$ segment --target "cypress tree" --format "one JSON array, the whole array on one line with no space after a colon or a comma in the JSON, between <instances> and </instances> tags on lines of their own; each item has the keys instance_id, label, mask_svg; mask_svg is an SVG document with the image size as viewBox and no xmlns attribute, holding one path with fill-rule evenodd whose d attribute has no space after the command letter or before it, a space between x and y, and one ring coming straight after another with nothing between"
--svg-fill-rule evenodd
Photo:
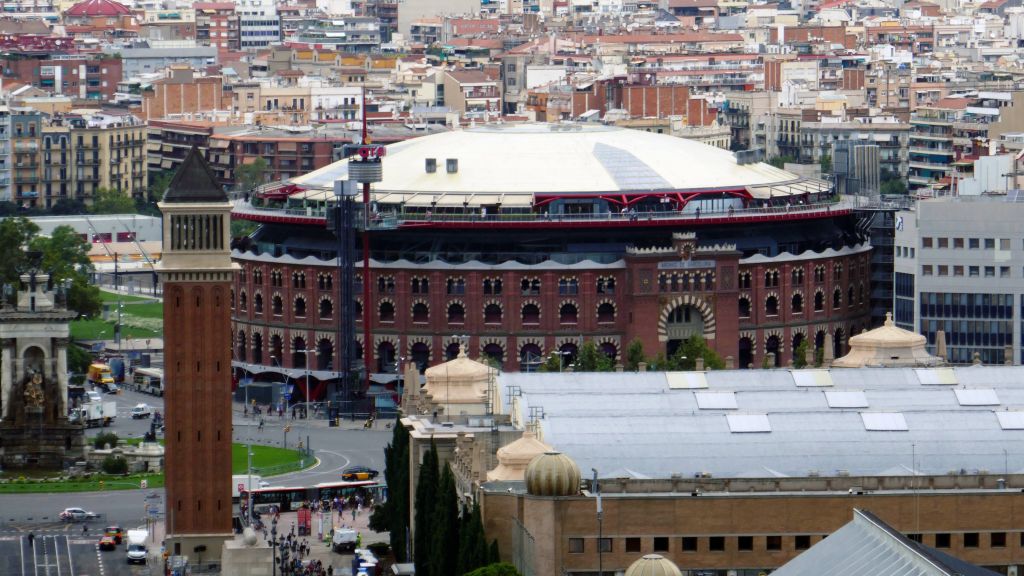
<instances>
[{"instance_id":1,"label":"cypress tree","mask_svg":"<svg viewBox=\"0 0 1024 576\"><path fill-rule=\"evenodd\" d=\"M497 540L493 539L489 549L488 560L488 564L496 564L501 562L500 558L500 554Z\"/></svg>"},{"instance_id":2,"label":"cypress tree","mask_svg":"<svg viewBox=\"0 0 1024 576\"><path fill-rule=\"evenodd\" d=\"M466 573L475 568L470 565L469 541L472 536L471 534L472 528L470 524L470 515L468 510L462 505L460 515L460 523L459 540L458 559L455 574L461 575Z\"/></svg>"},{"instance_id":3,"label":"cypress tree","mask_svg":"<svg viewBox=\"0 0 1024 576\"><path fill-rule=\"evenodd\" d=\"M447 464L441 473L432 520L434 527L431 543L430 560L430 576L456 575L459 550L459 527L458 506L454 478L450 468Z\"/></svg>"},{"instance_id":4,"label":"cypress tree","mask_svg":"<svg viewBox=\"0 0 1024 576\"><path fill-rule=\"evenodd\" d=\"M408 548L407 539L410 526L409 493L409 438L408 431L400 424L400 419L396 418L392 444L393 462L395 466L394 472L387 477L390 507L389 514L389 530L390 542L396 561L406 561Z\"/></svg>"},{"instance_id":5,"label":"cypress tree","mask_svg":"<svg viewBox=\"0 0 1024 576\"><path fill-rule=\"evenodd\" d=\"M436 448L432 439L430 447L426 453L419 470L419 480L416 490L415 513L414 557L416 573L421 576L431 576L430 567L432 536L435 529L434 520L435 501L438 490L439 472Z\"/></svg>"}]
</instances>

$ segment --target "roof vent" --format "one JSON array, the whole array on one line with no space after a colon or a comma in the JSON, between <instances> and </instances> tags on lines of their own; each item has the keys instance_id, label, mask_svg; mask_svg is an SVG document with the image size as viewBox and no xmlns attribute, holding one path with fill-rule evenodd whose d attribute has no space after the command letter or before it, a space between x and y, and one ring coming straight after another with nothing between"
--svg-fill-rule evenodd
<instances>
[{"instance_id":1,"label":"roof vent","mask_svg":"<svg viewBox=\"0 0 1024 576\"><path fill-rule=\"evenodd\" d=\"M446 166L448 174L457 173L458 171L458 160L450 158L446 160Z\"/></svg>"},{"instance_id":2,"label":"roof vent","mask_svg":"<svg viewBox=\"0 0 1024 576\"><path fill-rule=\"evenodd\" d=\"M425 173L436 173L437 167L437 160L434 158L425 158Z\"/></svg>"}]
</instances>

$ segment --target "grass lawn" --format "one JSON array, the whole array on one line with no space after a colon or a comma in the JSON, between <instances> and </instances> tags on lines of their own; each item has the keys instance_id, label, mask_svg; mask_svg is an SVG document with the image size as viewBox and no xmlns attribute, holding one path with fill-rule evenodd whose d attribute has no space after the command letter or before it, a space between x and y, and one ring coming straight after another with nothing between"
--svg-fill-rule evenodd
<instances>
[{"instance_id":1,"label":"grass lawn","mask_svg":"<svg viewBox=\"0 0 1024 576\"><path fill-rule=\"evenodd\" d=\"M142 479L147 479L147 488L160 488L164 486L164 474L156 474L117 476L95 475L89 479L63 480L58 479L48 480L33 478L23 478L16 472L0 473L0 494L46 493L138 489ZM302 469L302 455L299 451L265 446L253 446L253 462L254 472L267 477L265 470L271 469L275 475ZM232 444L232 473L236 475L246 473L247 469L246 446L242 444ZM121 439L123 444L136 444L141 440L137 438Z\"/></svg>"},{"instance_id":2,"label":"grass lawn","mask_svg":"<svg viewBox=\"0 0 1024 576\"><path fill-rule=\"evenodd\" d=\"M70 322L71 337L76 340L114 340L114 323L100 319L83 319ZM162 336L162 331L153 329L133 326L125 324L122 328L122 338L150 338Z\"/></svg>"},{"instance_id":3,"label":"grass lawn","mask_svg":"<svg viewBox=\"0 0 1024 576\"><path fill-rule=\"evenodd\" d=\"M125 305L121 316L134 316L144 318L150 318L163 319L163 306L162 302L156 301L149 301L145 302Z\"/></svg>"}]
</instances>

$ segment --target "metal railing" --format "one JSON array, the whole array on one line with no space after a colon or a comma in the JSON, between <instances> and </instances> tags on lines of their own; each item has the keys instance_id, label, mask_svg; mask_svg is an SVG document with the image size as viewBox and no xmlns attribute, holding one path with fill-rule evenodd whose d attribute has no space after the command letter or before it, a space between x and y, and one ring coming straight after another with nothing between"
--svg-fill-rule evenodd
<instances>
[{"instance_id":1,"label":"metal railing","mask_svg":"<svg viewBox=\"0 0 1024 576\"><path fill-rule=\"evenodd\" d=\"M742 220L767 219L793 214L820 214L853 209L865 205L865 198L845 196L841 198L809 203L783 204L768 206L736 209L689 211L667 210L636 212L611 212L580 214L551 214L546 212L502 213L481 214L476 212L453 213L425 211L421 212L388 210L377 212L367 219L357 212L357 220L367 220L364 225L376 230L391 229L407 224L437 224L464 223L481 224L603 222L695 221L722 218ZM325 219L330 206L309 205L304 207L260 207L244 201L237 201L233 212L237 214L255 214L277 215Z\"/></svg>"}]
</instances>

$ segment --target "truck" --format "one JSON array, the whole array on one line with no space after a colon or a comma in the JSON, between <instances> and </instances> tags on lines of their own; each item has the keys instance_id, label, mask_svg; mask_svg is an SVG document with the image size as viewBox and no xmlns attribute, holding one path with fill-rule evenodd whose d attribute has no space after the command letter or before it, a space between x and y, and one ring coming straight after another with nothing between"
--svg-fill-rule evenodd
<instances>
[{"instance_id":1,"label":"truck","mask_svg":"<svg viewBox=\"0 0 1024 576\"><path fill-rule=\"evenodd\" d=\"M339 553L353 552L356 547L358 533L354 530L349 528L335 528L332 537L332 548L334 552Z\"/></svg>"},{"instance_id":2,"label":"truck","mask_svg":"<svg viewBox=\"0 0 1024 576\"><path fill-rule=\"evenodd\" d=\"M127 564L138 563L145 564L147 555L146 542L148 535L148 531L144 529L127 530Z\"/></svg>"},{"instance_id":3,"label":"truck","mask_svg":"<svg viewBox=\"0 0 1024 576\"><path fill-rule=\"evenodd\" d=\"M253 490L261 488L264 484L261 476L254 474L250 475L246 474L232 475L232 498L233 502L238 502L240 494L243 490Z\"/></svg>"},{"instance_id":4,"label":"truck","mask_svg":"<svg viewBox=\"0 0 1024 576\"><path fill-rule=\"evenodd\" d=\"M89 402L81 405L73 410L71 416L72 421L84 423L87 428L98 427L106 427L113 423L116 417L116 402L108 401L106 402Z\"/></svg>"},{"instance_id":5,"label":"truck","mask_svg":"<svg viewBox=\"0 0 1024 576\"><path fill-rule=\"evenodd\" d=\"M115 386L115 382L110 368L107 364L99 363L92 363L89 367L87 375L87 379L94 387L98 387L106 391Z\"/></svg>"}]
</instances>

